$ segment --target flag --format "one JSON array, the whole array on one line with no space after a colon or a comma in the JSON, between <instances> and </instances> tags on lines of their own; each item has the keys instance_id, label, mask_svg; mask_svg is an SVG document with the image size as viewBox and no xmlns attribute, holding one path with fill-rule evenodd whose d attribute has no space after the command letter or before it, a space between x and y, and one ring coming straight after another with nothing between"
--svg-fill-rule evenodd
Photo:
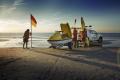
<instances>
[{"instance_id":1,"label":"flag","mask_svg":"<svg viewBox=\"0 0 120 80\"><path fill-rule=\"evenodd\" d=\"M32 27L36 27L37 23L36 18L35 20L34 16L31 15L31 25Z\"/></svg>"}]
</instances>

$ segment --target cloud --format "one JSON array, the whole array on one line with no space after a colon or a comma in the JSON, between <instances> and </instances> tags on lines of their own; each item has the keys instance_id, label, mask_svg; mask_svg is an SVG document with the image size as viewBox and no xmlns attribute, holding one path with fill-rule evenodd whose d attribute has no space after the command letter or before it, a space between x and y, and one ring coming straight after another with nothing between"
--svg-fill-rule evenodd
<instances>
[{"instance_id":1,"label":"cloud","mask_svg":"<svg viewBox=\"0 0 120 80\"><path fill-rule=\"evenodd\" d=\"M24 4L23 0L15 0L13 4L15 6L21 5Z\"/></svg>"},{"instance_id":2,"label":"cloud","mask_svg":"<svg viewBox=\"0 0 120 80\"><path fill-rule=\"evenodd\" d=\"M2 16L8 14L12 13L13 11L17 9L17 7L25 3L24 2L23 0L16 0L11 4L10 5L4 4L0 6L1 14Z\"/></svg>"},{"instance_id":3,"label":"cloud","mask_svg":"<svg viewBox=\"0 0 120 80\"><path fill-rule=\"evenodd\" d=\"M27 29L30 24L29 22L25 22L13 20L0 20L0 23L1 27L0 32L21 32Z\"/></svg>"}]
</instances>

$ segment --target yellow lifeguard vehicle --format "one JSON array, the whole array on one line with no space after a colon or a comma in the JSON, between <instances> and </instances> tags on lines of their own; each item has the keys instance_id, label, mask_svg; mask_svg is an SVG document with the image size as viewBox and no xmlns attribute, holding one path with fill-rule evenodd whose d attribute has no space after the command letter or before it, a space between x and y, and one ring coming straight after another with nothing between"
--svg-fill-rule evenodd
<instances>
[{"instance_id":1,"label":"yellow lifeguard vehicle","mask_svg":"<svg viewBox=\"0 0 120 80\"><path fill-rule=\"evenodd\" d=\"M55 48L59 48L64 46L68 46L70 44L72 44L72 35L70 27L68 23L62 23L61 25L60 23L61 31L57 31L51 36L50 37L48 40L48 42L52 45L49 47ZM72 46L72 45L68 47L71 48Z\"/></svg>"}]
</instances>

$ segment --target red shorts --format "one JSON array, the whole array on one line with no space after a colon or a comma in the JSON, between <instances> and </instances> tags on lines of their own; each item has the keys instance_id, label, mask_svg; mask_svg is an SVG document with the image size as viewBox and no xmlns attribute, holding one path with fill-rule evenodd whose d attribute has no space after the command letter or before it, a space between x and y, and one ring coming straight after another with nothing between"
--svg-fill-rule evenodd
<instances>
[{"instance_id":1,"label":"red shorts","mask_svg":"<svg viewBox=\"0 0 120 80\"><path fill-rule=\"evenodd\" d=\"M71 40L76 41L77 41L77 38L74 38Z\"/></svg>"}]
</instances>

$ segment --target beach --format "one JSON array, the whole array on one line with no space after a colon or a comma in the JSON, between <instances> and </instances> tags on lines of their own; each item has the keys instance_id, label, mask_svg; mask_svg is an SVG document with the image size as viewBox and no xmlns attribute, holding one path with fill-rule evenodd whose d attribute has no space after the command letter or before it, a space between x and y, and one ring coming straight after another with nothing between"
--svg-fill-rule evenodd
<instances>
[{"instance_id":1,"label":"beach","mask_svg":"<svg viewBox=\"0 0 120 80\"><path fill-rule=\"evenodd\" d=\"M93 46L88 48L83 48L81 47L77 48L73 48L73 50L69 50L67 47L63 47L59 49L55 49L49 48L50 44L47 42L48 38L53 34L51 33L37 33L33 34L32 44L34 48L30 48L31 39L29 39L29 49L23 49L22 46L23 44L22 33L1 33L0 36L0 80L120 80L120 36L119 38L120 33L109 33L103 34L103 47L100 47L96 45Z\"/></svg>"},{"instance_id":2,"label":"beach","mask_svg":"<svg viewBox=\"0 0 120 80\"><path fill-rule=\"evenodd\" d=\"M59 49L45 48L31 48L27 49L19 48L20 47L16 48L12 47L14 48L0 48L0 80L120 80L120 69L119 60L120 48L101 48L97 47L87 48L82 48L70 50L66 48Z\"/></svg>"}]
</instances>

